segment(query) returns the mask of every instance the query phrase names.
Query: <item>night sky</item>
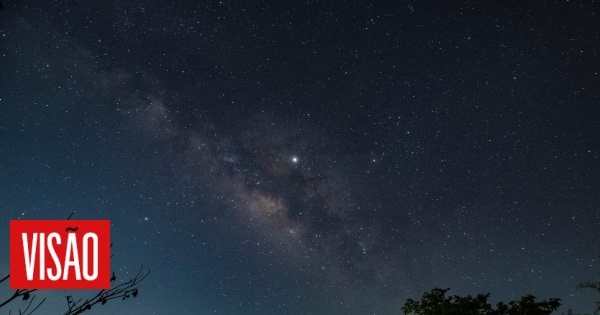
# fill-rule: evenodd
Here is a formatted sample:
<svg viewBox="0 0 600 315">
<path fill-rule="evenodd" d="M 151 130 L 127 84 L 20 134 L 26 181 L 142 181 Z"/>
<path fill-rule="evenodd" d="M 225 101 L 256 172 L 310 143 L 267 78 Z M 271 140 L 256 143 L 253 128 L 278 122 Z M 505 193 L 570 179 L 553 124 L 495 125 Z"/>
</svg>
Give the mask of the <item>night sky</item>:
<svg viewBox="0 0 600 315">
<path fill-rule="evenodd" d="M 600 11 L 594 1 L 527 1 L 501 4 L 455 1 L 113 1 L 37 1 L 31 3 L 4 0 L 0 24 L 0 273 L 8 272 L 8 221 L 16 219 L 63 219 L 73 212 L 76 219 L 111 219 L 113 244 L 112 266 L 120 280 L 132 276 L 142 264 L 152 272 L 136 299 L 110 302 L 90 314 L 399 314 L 403 302 L 435 287 L 450 287 L 455 294 L 492 293 L 491 301 L 516 299 L 530 292 L 540 298 L 560 297 L 565 309 L 591 312 L 598 295 L 574 287 L 582 281 L 597 279 L 600 268 Z M 66 309 L 65 295 L 86 293 L 55 290 L 39 294 L 48 297 L 43 314 Z"/>
</svg>

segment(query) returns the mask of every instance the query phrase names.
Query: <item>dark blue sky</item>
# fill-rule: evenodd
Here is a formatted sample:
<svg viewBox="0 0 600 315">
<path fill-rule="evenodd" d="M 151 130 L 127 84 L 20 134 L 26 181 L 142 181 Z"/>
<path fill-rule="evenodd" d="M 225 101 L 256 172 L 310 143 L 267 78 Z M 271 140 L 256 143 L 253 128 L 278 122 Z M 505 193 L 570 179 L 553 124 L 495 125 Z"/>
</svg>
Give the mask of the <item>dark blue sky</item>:
<svg viewBox="0 0 600 315">
<path fill-rule="evenodd" d="M 3 1 L 6 10 L 0 12 L 0 224 L 0 271 L 7 271 L 8 221 L 12 219 L 61 219 L 74 212 L 77 219 L 111 219 L 114 243 L 112 267 L 125 279 L 143 264 L 153 272 L 136 300 L 109 303 L 94 313 L 169 314 L 367 314 L 398 314 L 406 298 L 415 298 L 434 287 L 450 287 L 455 294 L 491 293 L 493 301 L 515 299 L 530 292 L 540 298 L 560 297 L 565 308 L 590 312 L 598 297 L 574 286 L 598 275 L 600 250 L 599 69 L 598 11 L 592 3 L 533 1 L 528 4 L 493 5 L 468 3 L 279 1 L 275 2 L 53 1 L 30 4 Z M 62 309 L 66 292 L 50 292 L 46 311 Z"/>
</svg>

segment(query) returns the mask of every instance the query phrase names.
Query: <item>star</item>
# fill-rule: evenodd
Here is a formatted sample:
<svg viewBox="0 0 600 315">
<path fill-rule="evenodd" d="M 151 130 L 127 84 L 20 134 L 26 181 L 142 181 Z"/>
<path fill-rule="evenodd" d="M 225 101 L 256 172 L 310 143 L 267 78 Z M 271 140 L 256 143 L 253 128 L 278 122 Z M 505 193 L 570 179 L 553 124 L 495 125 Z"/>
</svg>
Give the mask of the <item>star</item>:
<svg viewBox="0 0 600 315">
<path fill-rule="evenodd" d="M 143 263 L 159 271 L 158 284 L 140 287 L 149 296 L 169 296 L 175 302 L 167 306 L 159 298 L 124 304 L 121 313 L 148 313 L 167 307 L 172 314 L 201 309 L 206 313 L 308 313 L 397 312 L 399 304 L 442 283 L 456 292 L 480 289 L 501 300 L 511 299 L 510 292 L 528 293 L 532 287 L 549 287 L 577 314 L 594 305 L 593 297 L 571 296 L 577 281 L 594 280 L 600 231 L 592 223 L 598 221 L 600 199 L 591 193 L 600 183 L 593 175 L 600 169 L 596 147 L 600 139 L 595 100 L 598 79 L 594 11 L 587 6 L 520 4 L 487 7 L 456 3 L 434 11 L 429 4 L 366 1 L 339 7 L 317 2 L 299 11 L 252 0 L 235 6 L 197 7 L 189 0 L 147 18 L 144 12 L 170 5 L 168 1 L 132 1 L 116 9 L 102 1 L 91 2 L 95 10 L 87 10 L 85 5 L 46 6 L 41 2 L 0 12 L 3 44 L 0 84 L 11 95 L 0 99 L 0 176 L 2 199 L 2 216 L 14 220 L 40 217 L 63 219 L 71 212 L 86 211 L 82 218 L 111 219 L 116 268 L 134 268 Z M 0 258 L 0 279 L 8 263 L 6 254 Z M 43 313 L 65 312 L 50 305 Z M 39 23 L 39 12 L 44 12 L 44 23 Z M 10 245 L 1 238 L 0 247 Z M 148 27 L 149 21 L 162 27 Z"/>
</svg>

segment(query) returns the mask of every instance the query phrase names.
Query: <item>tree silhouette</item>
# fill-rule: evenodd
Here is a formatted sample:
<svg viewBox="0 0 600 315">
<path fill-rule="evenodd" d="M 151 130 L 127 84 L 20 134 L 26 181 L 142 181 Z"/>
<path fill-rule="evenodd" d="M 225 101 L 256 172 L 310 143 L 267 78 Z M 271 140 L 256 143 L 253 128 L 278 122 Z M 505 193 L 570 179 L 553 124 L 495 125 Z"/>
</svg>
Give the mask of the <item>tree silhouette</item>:
<svg viewBox="0 0 600 315">
<path fill-rule="evenodd" d="M 577 285 L 576 288 L 584 288 L 591 289 L 599 293 L 600 293 L 600 281 L 584 281 Z M 599 301 L 597 302 L 596 303 L 596 311 L 600 311 L 600 301 Z"/>
<path fill-rule="evenodd" d="M 32 293 L 36 291 L 36 289 L 16 289 L 12 295 L 5 300 L 0 303 L 0 308 L 7 306 L 11 302 L 18 298 L 22 297 L 22 300 L 29 300 L 24 310 L 19 309 L 19 314 L 30 314 L 34 312 L 46 299 L 44 299 L 37 304 L 29 312 L 29 308 L 33 305 L 35 299 L 35 295 L 31 296 Z M 4 282 L 10 278 L 10 274 L 0 280 L 0 283 Z"/>
<path fill-rule="evenodd" d="M 77 315 L 85 312 L 91 310 L 93 306 L 99 303 L 104 306 L 109 300 L 119 299 L 124 300 L 133 297 L 137 297 L 139 290 L 140 284 L 150 273 L 150 271 L 144 271 L 143 264 L 136 275 L 128 281 L 121 283 L 109 289 L 103 289 L 99 291 L 91 298 L 85 299 L 81 298 L 74 300 L 72 296 L 67 296 L 67 309 L 63 315 Z M 38 289 L 16 289 L 13 294 L 2 301 L 0 299 L 0 309 L 7 306 L 12 302 L 20 298 L 27 302 L 23 309 L 19 308 L 18 315 L 28 315 L 34 312 L 45 302 L 46 298 L 38 302 L 34 302 L 36 297 L 33 293 Z M 117 280 L 114 270 L 110 280 L 111 284 Z M 0 284 L 4 282 L 10 278 L 10 273 L 0 280 Z M 67 219 L 68 220 L 73 216 L 73 212 Z M 8 315 L 12 314 L 11 310 Z M 111 243 L 111 249 L 113 244 Z"/>
<path fill-rule="evenodd" d="M 99 291 L 96 295 L 91 298 L 85 300 L 81 299 L 74 301 L 72 296 L 67 296 L 67 300 L 68 310 L 63 314 L 68 315 L 77 315 L 89 310 L 95 305 L 99 303 L 103 305 L 111 300 L 118 299 L 124 300 L 133 297 L 137 297 L 139 290 L 140 282 L 144 280 L 149 275 L 150 271 L 144 271 L 142 266 L 135 277 L 112 288 L 107 290 L 104 289 Z M 111 279 L 111 283 L 117 280 L 114 271 Z"/>
<path fill-rule="evenodd" d="M 139 290 L 140 284 L 150 273 L 150 271 L 144 271 L 143 265 L 136 275 L 126 282 L 123 282 L 109 289 L 105 289 L 101 290 L 91 298 L 74 300 L 72 296 L 67 296 L 67 309 L 63 315 L 76 315 L 92 309 L 93 306 L 99 303 L 103 305 L 111 300 L 118 299 L 124 300 L 133 297 L 137 297 Z M 12 295 L 0 303 L 0 308 L 7 307 L 9 303 L 20 298 L 27 302 L 23 309 L 19 307 L 18 312 L 19 315 L 28 315 L 34 312 L 45 302 L 45 298 L 39 302 L 35 302 L 36 297 L 33 293 L 38 289 L 16 289 Z M 9 279 L 9 274 L 0 280 L 1 283 Z M 111 283 L 117 279 L 114 273 L 111 279 Z M 13 313 L 9 310 L 9 314 Z"/>
<path fill-rule="evenodd" d="M 499 302 L 495 309 L 487 300 L 491 294 L 479 294 L 474 297 L 470 295 L 463 297 L 456 295 L 447 297 L 446 294 L 450 289 L 433 288 L 430 292 L 424 293 L 420 301 L 408 299 L 402 308 L 403 314 L 422 315 L 522 315 L 526 314 L 533 315 L 544 315 L 549 314 L 560 306 L 560 299 L 554 298 L 537 302 L 535 296 L 531 295 L 524 296 L 518 301 L 510 301 L 507 305 L 503 302 Z"/>
</svg>

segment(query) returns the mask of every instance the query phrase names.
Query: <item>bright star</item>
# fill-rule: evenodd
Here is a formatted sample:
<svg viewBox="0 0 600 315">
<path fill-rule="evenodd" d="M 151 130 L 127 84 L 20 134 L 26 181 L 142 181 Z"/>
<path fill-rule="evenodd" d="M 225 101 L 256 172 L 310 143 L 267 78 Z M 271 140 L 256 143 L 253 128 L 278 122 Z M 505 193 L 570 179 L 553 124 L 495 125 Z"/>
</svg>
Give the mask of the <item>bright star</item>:
<svg viewBox="0 0 600 315">
<path fill-rule="evenodd" d="M 294 156 L 293 158 L 292 156 L 292 161 L 293 163 L 297 163 L 298 162 L 298 158 Z"/>
</svg>

